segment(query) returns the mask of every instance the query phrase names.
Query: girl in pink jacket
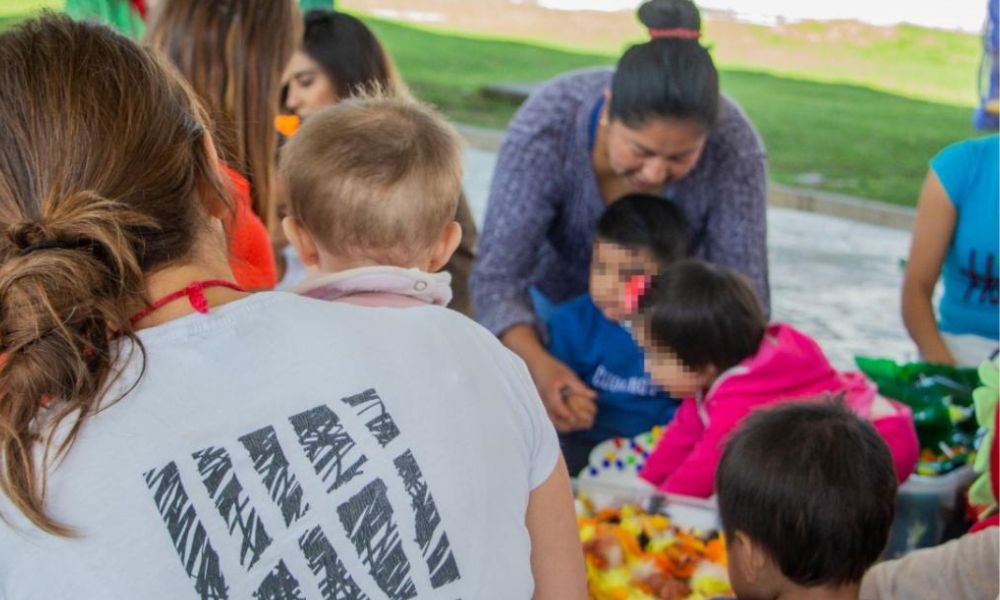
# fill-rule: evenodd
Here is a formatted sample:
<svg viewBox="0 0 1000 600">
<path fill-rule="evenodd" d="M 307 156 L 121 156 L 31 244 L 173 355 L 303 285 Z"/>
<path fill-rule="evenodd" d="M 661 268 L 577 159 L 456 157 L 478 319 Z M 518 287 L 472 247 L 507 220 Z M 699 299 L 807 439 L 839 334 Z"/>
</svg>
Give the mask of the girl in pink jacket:
<svg viewBox="0 0 1000 600">
<path fill-rule="evenodd" d="M 641 298 L 636 330 L 637 339 L 646 351 L 646 366 L 653 379 L 675 397 L 685 398 L 639 475 L 665 492 L 709 498 L 714 492 L 714 477 L 727 436 L 756 408 L 784 402 L 808 400 L 831 396 L 840 397 L 853 412 L 870 420 L 891 448 L 899 482 L 905 481 L 916 465 L 919 449 L 910 408 L 877 395 L 877 387 L 858 372 L 837 372 L 814 340 L 785 324 L 768 324 L 761 305 L 747 281 L 723 267 L 691 259 L 668 267 Z"/>
</svg>

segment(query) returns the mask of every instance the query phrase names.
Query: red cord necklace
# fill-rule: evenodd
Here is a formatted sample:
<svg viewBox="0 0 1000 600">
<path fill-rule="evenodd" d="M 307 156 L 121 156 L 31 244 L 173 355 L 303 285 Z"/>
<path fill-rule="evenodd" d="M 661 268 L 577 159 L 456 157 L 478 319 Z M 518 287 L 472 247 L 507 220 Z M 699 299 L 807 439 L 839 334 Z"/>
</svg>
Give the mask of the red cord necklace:
<svg viewBox="0 0 1000 600">
<path fill-rule="evenodd" d="M 206 314 L 210 308 L 204 294 L 205 289 L 216 287 L 222 287 L 245 293 L 244 288 L 230 281 L 215 279 L 211 280 L 202 280 L 193 282 L 184 288 L 166 295 L 154 301 L 145 308 L 132 316 L 129 321 L 134 325 L 166 305 L 181 298 L 186 297 L 195 311 L 202 314 Z"/>
</svg>

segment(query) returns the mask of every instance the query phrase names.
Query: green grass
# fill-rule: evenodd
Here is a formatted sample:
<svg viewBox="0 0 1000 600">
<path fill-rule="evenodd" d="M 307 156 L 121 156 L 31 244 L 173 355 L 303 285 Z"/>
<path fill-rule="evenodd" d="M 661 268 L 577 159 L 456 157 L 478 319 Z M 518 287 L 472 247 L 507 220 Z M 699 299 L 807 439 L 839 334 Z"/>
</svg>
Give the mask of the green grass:
<svg viewBox="0 0 1000 600">
<path fill-rule="evenodd" d="M 0 15 L 5 16 L 20 15 L 44 9 L 44 8 L 61 9 L 65 4 L 65 0 L 3 0 L 0 10 Z"/>
<path fill-rule="evenodd" d="M 914 204 L 931 156 L 947 144 L 972 134 L 969 109 L 905 98 L 859 86 L 821 83 L 792 79 L 751 71 L 725 70 L 722 75 L 723 88 L 743 105 L 764 139 L 769 151 L 772 179 L 782 183 L 802 185 L 798 178 L 801 174 L 818 173 L 825 179 L 818 187 L 831 191 L 907 205 Z"/>
<path fill-rule="evenodd" d="M 723 67 L 765 71 L 780 75 L 830 83 L 852 83 L 908 97 L 970 107 L 977 97 L 977 75 L 982 41 L 976 36 L 964 33 L 935 30 L 908 25 L 880 28 L 854 23 L 807 22 L 778 28 L 750 25 L 743 27 L 747 39 L 737 41 L 724 38 L 712 39 L 710 22 L 708 37 L 718 64 Z"/>
<path fill-rule="evenodd" d="M 441 34 L 377 19 L 364 19 L 389 50 L 407 83 L 418 97 L 439 107 L 456 121 L 500 128 L 504 127 L 517 108 L 512 103 L 484 98 L 480 93 L 481 86 L 502 81 L 518 81 L 527 82 L 544 80 L 564 71 L 602 64 L 613 64 L 614 57 L 578 53 L 540 46 L 488 38 Z"/>
<path fill-rule="evenodd" d="M 0 0 L 0 32 L 11 26 L 18 21 L 31 14 L 45 9 L 60 10 L 65 4 L 65 0 Z"/>
<path fill-rule="evenodd" d="M 761 134 L 769 151 L 772 180 L 802 186 L 801 176 L 822 180 L 810 187 L 913 206 L 931 156 L 947 144 L 972 135 L 970 108 L 943 101 L 918 99 L 850 83 L 817 81 L 748 69 L 722 67 L 721 72 L 723 90 L 742 104 Z M 366 21 L 394 56 L 403 75 L 416 95 L 438 106 L 454 120 L 493 127 L 503 127 L 517 109 L 509 103 L 483 98 L 479 91 L 482 86 L 502 81 L 539 81 L 570 69 L 614 63 L 616 54 L 578 52 L 534 44 L 436 31 L 365 17 Z M 906 41 L 894 52 L 905 54 L 912 44 Z M 938 64 L 948 64 L 948 58 L 936 57 Z"/>
<path fill-rule="evenodd" d="M 742 104 L 760 132 L 769 151 L 772 180 L 913 206 L 930 158 L 945 145 L 974 134 L 969 123 L 980 49 L 975 36 L 902 26 L 890 30 L 823 23 L 804 23 L 778 29 L 747 25 L 713 39 L 711 21 L 706 36 L 720 67 L 723 90 Z M 568 70 L 615 63 L 622 47 L 594 46 L 584 50 L 511 38 L 486 37 L 412 26 L 360 15 L 392 53 L 404 77 L 417 96 L 440 107 L 452 120 L 502 129 L 517 110 L 511 103 L 481 96 L 482 86 L 503 81 L 541 81 Z M 59 7 L 63 0 L 5 0 L 0 10 L 0 30 L 11 18 L 42 6 Z"/>
</svg>

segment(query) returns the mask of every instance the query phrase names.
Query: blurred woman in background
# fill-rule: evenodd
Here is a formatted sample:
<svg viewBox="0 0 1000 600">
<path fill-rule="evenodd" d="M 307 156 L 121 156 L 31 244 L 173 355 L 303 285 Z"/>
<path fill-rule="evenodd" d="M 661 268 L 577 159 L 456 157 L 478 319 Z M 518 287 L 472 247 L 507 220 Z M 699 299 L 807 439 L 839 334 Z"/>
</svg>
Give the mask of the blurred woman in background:
<svg viewBox="0 0 1000 600">
<path fill-rule="evenodd" d="M 306 14 L 303 39 L 300 47 L 292 56 L 285 71 L 282 101 L 285 110 L 303 119 L 317 111 L 356 94 L 377 89 L 392 95 L 410 96 L 410 92 L 400 76 L 390 56 L 367 26 L 358 18 L 340 12 L 316 10 Z M 468 289 L 468 280 L 477 245 L 477 230 L 464 193 L 459 202 L 456 218 L 462 228 L 463 236 L 461 244 L 444 270 L 452 275 L 453 299 L 449 307 L 471 316 L 471 305 Z M 304 271 L 289 245 L 277 259 L 284 262 L 284 275 L 278 287 L 291 286 L 304 276 Z"/>
<path fill-rule="evenodd" d="M 300 29 L 299 12 L 295 0 L 235 0 L 223 3 L 194 0 L 162 0 L 151 17 L 147 39 L 150 45 L 162 51 L 189 83 L 207 111 L 219 152 L 233 186 L 234 217 L 229 225 L 231 263 L 239 284 L 252 289 L 268 289 L 276 285 L 277 275 L 268 229 L 275 224 L 276 189 L 275 164 L 277 139 L 272 125 L 278 108 L 282 73 L 297 44 Z"/>
</svg>

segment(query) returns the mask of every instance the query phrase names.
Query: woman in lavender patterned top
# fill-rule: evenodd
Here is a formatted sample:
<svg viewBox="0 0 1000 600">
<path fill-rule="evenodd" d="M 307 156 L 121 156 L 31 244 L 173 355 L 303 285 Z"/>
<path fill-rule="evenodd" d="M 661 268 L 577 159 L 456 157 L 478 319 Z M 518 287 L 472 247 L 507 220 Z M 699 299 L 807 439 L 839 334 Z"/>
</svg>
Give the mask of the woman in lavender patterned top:
<svg viewBox="0 0 1000 600">
<path fill-rule="evenodd" d="M 560 76 L 535 92 L 520 109 L 507 130 L 493 178 L 479 253 L 470 282 L 477 319 L 525 360 L 556 427 L 562 432 L 586 425 L 587 416 L 572 412 L 565 400 L 571 393 L 593 398 L 594 394 L 571 370 L 546 352 L 539 336 L 533 298 L 542 311 L 545 304 L 563 302 L 587 291 L 595 224 L 606 205 L 629 193 L 654 193 L 677 200 L 692 227 L 690 254 L 740 271 L 749 278 L 766 308 L 770 305 L 766 240 L 766 154 L 760 139 L 738 104 L 720 95 L 717 71 L 707 50 L 700 44 L 700 14 L 691 0 L 650 0 L 639 8 L 639 18 L 650 30 L 651 41 L 630 47 L 615 68 L 580 71 Z"/>
</svg>

